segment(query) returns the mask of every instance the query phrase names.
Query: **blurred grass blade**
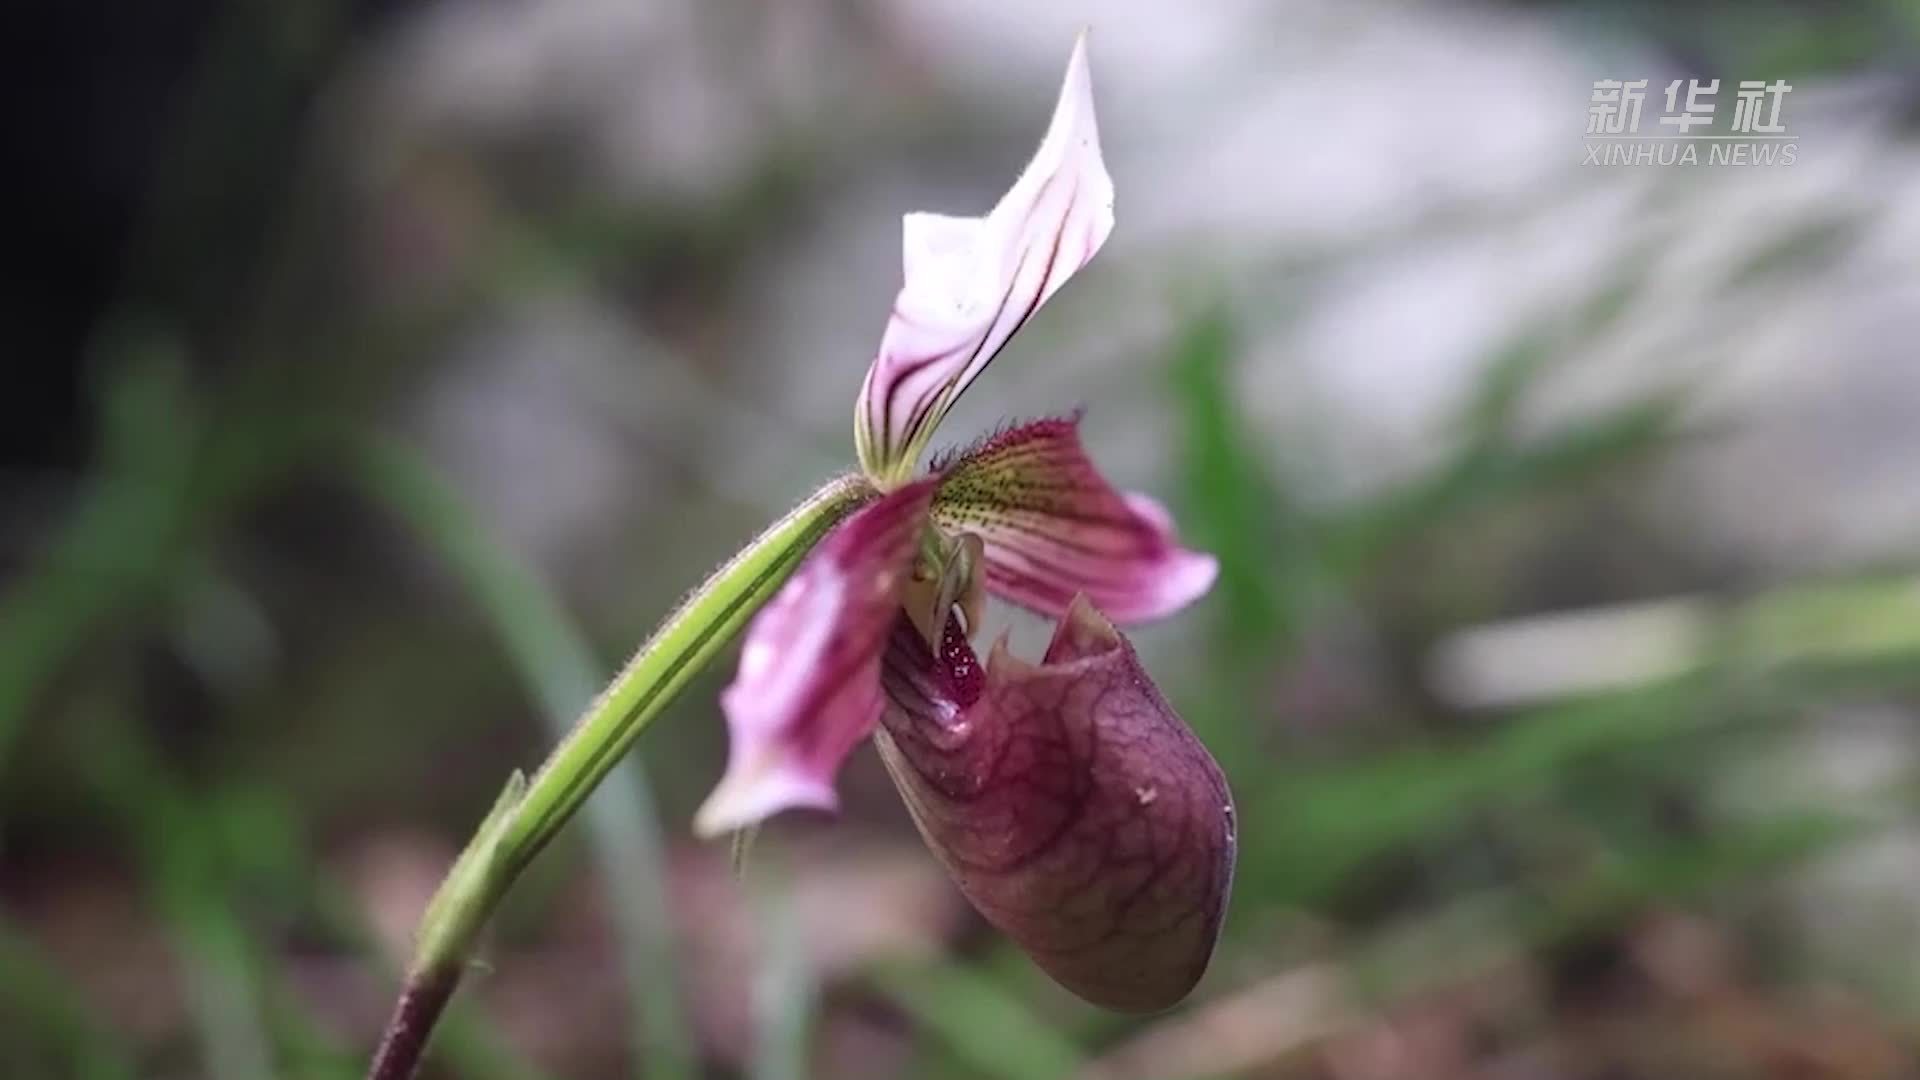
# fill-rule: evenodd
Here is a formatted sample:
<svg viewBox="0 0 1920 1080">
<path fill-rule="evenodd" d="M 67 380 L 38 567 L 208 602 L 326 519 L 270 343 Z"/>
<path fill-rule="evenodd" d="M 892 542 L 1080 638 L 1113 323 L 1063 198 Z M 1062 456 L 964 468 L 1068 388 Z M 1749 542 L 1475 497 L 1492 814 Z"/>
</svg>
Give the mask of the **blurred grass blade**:
<svg viewBox="0 0 1920 1080">
<path fill-rule="evenodd" d="M 785 873 L 767 887 L 752 890 L 762 944 L 758 951 L 752 991 L 754 1042 L 752 1077 L 756 1080 L 806 1080 L 810 1073 L 808 1057 L 809 1041 L 818 992 Z"/>
<path fill-rule="evenodd" d="M 150 601 L 170 570 L 188 519 L 193 515 L 192 461 L 202 430 L 177 360 L 155 345 L 155 355 L 130 364 L 107 385 L 101 410 L 100 466 L 77 496 L 72 514 L 48 539 L 44 555 L 12 580 L 0 597 L 0 763 L 5 761 L 36 697 L 65 661 L 99 627 Z"/>
<path fill-rule="evenodd" d="M 1072 1042 L 1039 1020 L 1027 1002 L 1022 1001 L 976 971 L 953 965 L 882 965 L 871 976 L 883 993 L 943 1043 L 952 1055 L 988 1075 L 1006 1080 L 1060 1080 L 1073 1075 L 1081 1065 L 1081 1055 Z"/>
<path fill-rule="evenodd" d="M 41 956 L 33 944 L 7 921 L 0 920 L 0 1018 L 15 1017 L 61 1041 L 72 1075 L 80 1080 L 131 1080 L 136 1074 L 129 1052 L 91 1012 L 81 996 L 58 969 Z M 16 1043 L 0 1049 L 0 1064 L 16 1063 L 11 1053 L 28 1051 L 27 1046 Z"/>
<path fill-rule="evenodd" d="M 561 740 L 602 685 L 601 671 L 583 634 L 532 570 L 492 540 L 475 516 L 425 463 L 403 448 L 385 443 L 365 445 L 357 460 L 359 482 L 440 552 L 501 637 L 513 663 L 535 697 L 554 737 Z M 634 1001 L 633 1030 L 640 1065 L 650 1077 L 681 1078 L 692 1076 L 694 1057 L 680 994 L 666 881 L 663 835 L 640 760 L 634 757 L 613 770 L 584 809 L 593 853 L 610 894 L 609 910 L 618 932 L 624 977 Z"/>
<path fill-rule="evenodd" d="M 1795 222 L 1763 239 L 1731 273 L 1726 283 L 1729 292 L 1743 290 L 1777 279 L 1794 284 L 1826 271 L 1860 241 L 1869 227 L 1869 220 L 1856 209 L 1827 209 L 1804 220 Z"/>
<path fill-rule="evenodd" d="M 260 1006 L 263 999 L 248 947 L 239 927 L 224 915 L 211 910 L 220 901 L 208 896 L 182 894 L 169 901 L 183 954 L 181 959 L 190 1012 L 199 1028 L 209 1080 L 250 1080 L 275 1075 L 274 1054 Z M 205 883 L 181 883 L 182 889 L 197 889 Z"/>
<path fill-rule="evenodd" d="M 1207 602 L 1223 614 L 1210 641 L 1211 653 L 1202 671 L 1205 691 L 1179 695 L 1183 715 L 1237 784 L 1252 782 L 1267 760 L 1260 744 L 1262 722 L 1274 699 L 1276 669 L 1299 636 L 1343 601 L 1317 545 L 1270 470 L 1267 456 L 1242 413 L 1233 383 L 1236 330 L 1224 308 L 1210 308 L 1192 318 L 1177 344 L 1170 372 L 1173 394 L 1182 410 L 1180 516 L 1196 547 L 1216 555 L 1221 575 Z"/>
<path fill-rule="evenodd" d="M 232 908 L 223 874 L 220 841 L 195 792 L 175 782 L 154 757 L 143 730 L 129 724 L 130 732 L 91 745 L 85 759 L 98 799 L 115 810 L 139 859 L 141 872 L 175 947 L 189 1015 L 197 1029 L 207 1075 L 213 1080 L 246 1080 L 274 1074 L 274 1050 L 261 1007 L 263 970 L 250 946 L 250 935 Z"/>
<path fill-rule="evenodd" d="M 1442 468 L 1417 476 L 1329 524 L 1329 552 L 1344 578 L 1362 578 L 1408 539 L 1452 524 L 1474 511 L 1494 509 L 1543 492 L 1560 491 L 1596 473 L 1648 458 L 1671 443 L 1684 400 L 1669 392 L 1631 403 L 1518 447 L 1470 440 Z"/>
<path fill-rule="evenodd" d="M 195 1017 L 212 1057 L 217 1045 L 269 1044 L 268 1032 L 237 1027 L 265 1022 L 282 1054 L 324 1050 L 325 1036 L 301 1005 L 229 898 L 234 895 L 308 896 L 321 925 L 370 955 L 379 953 L 353 904 L 308 861 L 311 846 L 297 838 L 290 809 L 273 829 L 235 828 L 218 821 L 221 806 L 249 805 L 255 813 L 273 814 L 285 796 L 276 788 L 262 788 L 251 801 L 220 791 L 206 792 L 186 786 L 162 761 L 121 681 L 106 679 L 90 685 L 79 697 L 71 732 L 88 732 L 78 779 L 92 803 L 110 814 L 136 858 L 147 890 L 186 957 L 183 964 L 207 971 L 196 979 L 202 994 L 229 995 L 243 984 L 259 1008 L 238 1009 L 217 999 Z M 449 1022 L 445 1049 L 462 1076 L 483 1080 L 541 1080 L 542 1074 L 526 1065 L 492 1031 L 458 1010 Z M 24 970 L 0 947 L 0 999 Z M 342 1074 L 360 1075 L 358 1049 L 342 1061 Z M 240 866 L 251 874 L 243 886 L 227 879 Z M 220 1050 L 226 1058 L 239 1059 L 239 1050 Z M 232 847 L 241 836 L 252 838 L 241 847 Z M 289 1075 L 314 1075 L 287 1067 Z"/>
<path fill-rule="evenodd" d="M 1682 681 L 1544 709 L 1512 719 L 1486 738 L 1454 744 L 1402 749 L 1344 763 L 1317 763 L 1276 771 L 1266 785 L 1245 798 L 1241 890 L 1273 903 L 1310 904 L 1325 902 L 1350 874 L 1397 846 L 1452 828 L 1495 796 L 1536 788 L 1595 754 L 1652 746 L 1705 725 L 1711 714 L 1699 681 Z"/>
<path fill-rule="evenodd" d="M 1555 307 L 1521 327 L 1492 352 L 1453 425 L 1456 437 L 1481 446 L 1497 445 L 1511 436 L 1527 397 L 1546 376 L 1581 355 L 1582 347 L 1615 327 L 1632 309 L 1642 292 L 1659 246 L 1644 242 L 1632 248 L 1584 298 L 1566 307 Z"/>
<path fill-rule="evenodd" d="M 1707 838 L 1657 841 L 1635 849 L 1616 851 L 1580 870 L 1529 889 L 1503 888 L 1466 896 L 1395 925 L 1376 929 L 1354 949 L 1344 965 L 1356 984 L 1388 1002 L 1438 992 L 1512 960 L 1520 950 L 1546 950 L 1619 924 L 1654 906 L 1701 903 L 1712 892 L 1735 883 L 1755 883 L 1841 845 L 1871 836 L 1880 826 L 1864 818 L 1804 811 L 1733 826 Z"/>
<path fill-rule="evenodd" d="M 1284 500 L 1239 417 L 1231 383 L 1232 327 L 1224 311 L 1212 310 L 1194 319 L 1177 345 L 1171 375 L 1183 416 L 1181 487 L 1184 510 L 1182 520 L 1197 547 L 1212 552 L 1220 561 L 1220 579 L 1213 592 L 1227 612 L 1224 640 L 1240 653 L 1264 656 L 1295 628 L 1285 592 L 1280 544 Z"/>
</svg>

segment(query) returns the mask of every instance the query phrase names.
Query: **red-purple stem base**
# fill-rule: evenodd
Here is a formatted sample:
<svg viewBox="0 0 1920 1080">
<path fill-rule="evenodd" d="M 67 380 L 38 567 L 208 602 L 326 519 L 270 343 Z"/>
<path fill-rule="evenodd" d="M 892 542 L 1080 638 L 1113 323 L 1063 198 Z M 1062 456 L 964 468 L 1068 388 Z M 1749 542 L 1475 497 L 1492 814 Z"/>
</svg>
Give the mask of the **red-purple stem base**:
<svg viewBox="0 0 1920 1080">
<path fill-rule="evenodd" d="M 410 1080 L 415 1076 L 436 1023 L 448 1004 L 459 982 L 458 967 L 445 970 L 418 972 L 410 975 L 386 1027 L 367 1074 L 367 1080 Z"/>
</svg>

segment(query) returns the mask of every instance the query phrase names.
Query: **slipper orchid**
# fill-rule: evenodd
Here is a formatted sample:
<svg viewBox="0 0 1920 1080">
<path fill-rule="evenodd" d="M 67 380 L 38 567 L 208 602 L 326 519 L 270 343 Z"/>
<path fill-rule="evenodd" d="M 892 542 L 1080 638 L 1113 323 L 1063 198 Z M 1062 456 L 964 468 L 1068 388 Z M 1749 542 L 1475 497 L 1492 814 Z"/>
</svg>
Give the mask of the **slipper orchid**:
<svg viewBox="0 0 1920 1080">
<path fill-rule="evenodd" d="M 1155 689 L 1115 625 L 1167 616 L 1207 592 L 1217 574 L 1214 558 L 1179 546 L 1170 515 L 1151 499 L 1111 488 L 1081 449 L 1076 418 L 1044 420 L 1004 430 L 917 473 L 919 459 L 944 415 L 1026 321 L 1100 249 L 1113 227 L 1113 185 L 1101 158 L 1084 37 L 1075 48 L 1050 126 L 1033 161 L 989 214 L 971 219 L 915 212 L 904 219 L 904 282 L 856 404 L 855 443 L 866 487 L 863 503 L 832 530 L 749 626 L 737 677 L 721 697 L 731 737 L 728 771 L 695 820 L 703 835 L 746 827 L 788 807 L 834 808 L 833 775 L 859 742 L 872 734 L 924 837 L 976 907 L 1064 985 L 1097 1004 L 1132 1010 L 1164 1009 L 1184 996 L 1205 968 L 1224 910 L 1235 848 L 1232 803 L 1219 767 Z M 1061 620 L 1040 664 L 1014 659 L 1001 640 L 983 667 L 967 638 L 978 627 L 983 592 Z"/>
<path fill-rule="evenodd" d="M 1170 515 L 1153 500 L 1110 487 L 1080 447 L 1076 417 L 1013 426 L 915 472 L 943 416 L 1035 311 L 1098 252 L 1113 228 L 1112 184 L 1101 157 L 1084 38 L 1076 45 L 1050 126 L 1032 162 L 990 213 L 973 219 L 918 213 L 904 219 L 904 282 L 856 403 L 855 442 L 861 473 L 833 480 L 716 569 L 643 644 L 530 778 L 516 771 L 428 904 L 399 996 L 369 1067 L 369 1080 L 409 1080 L 471 961 L 479 936 L 513 881 L 581 807 L 647 727 L 744 626 L 747 632 L 737 676 L 721 697 L 731 736 L 727 772 L 694 821 L 703 834 L 746 828 L 787 807 L 834 807 L 833 778 L 846 755 L 871 735 L 926 841 L 976 908 L 1064 986 L 1095 1004 L 1134 1012 L 1162 1009 L 1183 999 L 1206 968 L 1225 909 L 1236 845 L 1232 800 L 1219 767 L 1155 688 L 1115 625 L 1167 616 L 1207 592 L 1217 575 L 1215 559 L 1179 545 Z M 1001 639 L 983 666 L 970 643 L 987 592 L 1061 621 L 1039 664 L 1013 658 Z"/>
</svg>

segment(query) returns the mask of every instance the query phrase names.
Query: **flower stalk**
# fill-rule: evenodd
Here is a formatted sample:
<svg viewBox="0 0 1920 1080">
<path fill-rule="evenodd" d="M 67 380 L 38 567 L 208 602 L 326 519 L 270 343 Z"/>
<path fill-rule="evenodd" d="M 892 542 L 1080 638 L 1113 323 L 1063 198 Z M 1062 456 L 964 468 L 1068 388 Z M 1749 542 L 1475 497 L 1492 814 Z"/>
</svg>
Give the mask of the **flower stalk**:
<svg viewBox="0 0 1920 1080">
<path fill-rule="evenodd" d="M 829 530 L 875 494 L 867 481 L 853 475 L 832 481 L 767 529 L 709 577 L 642 646 L 529 781 L 516 772 L 428 905 L 402 991 L 369 1069 L 368 1080 L 404 1080 L 416 1073 L 433 1029 L 457 989 L 481 932 L 513 881 L 577 811 L 647 727 L 731 641 Z"/>
<path fill-rule="evenodd" d="M 553 752 L 529 784 L 527 794 L 506 835 L 514 874 L 538 854 L 633 744 L 644 728 L 735 638 L 747 622 L 786 581 L 827 531 L 873 496 L 873 488 L 859 476 L 844 476 L 831 482 L 770 527 L 714 573 L 660 626 L 596 701 L 589 706 L 576 728 Z"/>
<path fill-rule="evenodd" d="M 475 942 L 509 880 L 502 841 L 505 828 L 519 808 L 526 789 L 525 775 L 515 770 L 500 796 L 436 893 L 423 916 L 415 957 L 410 965 L 402 992 L 369 1069 L 370 1080 L 393 1080 L 413 1076 L 432 1032 L 452 997 Z"/>
</svg>

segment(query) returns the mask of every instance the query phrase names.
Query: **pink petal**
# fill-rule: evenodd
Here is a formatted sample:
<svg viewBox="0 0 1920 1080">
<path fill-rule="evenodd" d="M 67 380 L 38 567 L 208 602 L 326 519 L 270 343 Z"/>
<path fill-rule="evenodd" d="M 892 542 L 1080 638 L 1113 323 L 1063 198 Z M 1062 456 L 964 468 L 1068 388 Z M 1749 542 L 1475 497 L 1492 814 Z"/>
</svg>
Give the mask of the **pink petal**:
<svg viewBox="0 0 1920 1080">
<path fill-rule="evenodd" d="M 747 632 L 738 674 L 721 698 L 731 736 L 726 775 L 695 817 L 695 830 L 704 835 L 741 828 L 789 807 L 834 808 L 833 777 L 843 759 L 872 729 L 880 711 L 879 662 L 935 486 L 928 479 L 887 494 L 853 514 L 824 539 L 805 564 L 754 619 Z"/>
<path fill-rule="evenodd" d="M 1144 495 L 1118 493 L 1101 476 L 1079 443 L 1076 418 L 1037 421 L 999 434 L 935 469 L 946 476 L 934 505 L 934 517 L 949 530 L 978 533 L 986 542 L 987 587 L 1003 599 L 1059 617 L 1076 594 L 1085 593 L 1102 612 L 1125 624 L 1169 615 L 1206 593 L 1218 574 L 1214 557 L 1178 546 L 1172 519 L 1161 505 Z"/>
<path fill-rule="evenodd" d="M 1075 47 L 1051 124 L 1034 159 L 994 209 L 984 217 L 964 218 L 928 213 L 907 214 L 903 224 L 904 282 L 875 359 L 863 384 L 856 412 L 856 443 L 863 469 L 878 483 L 893 484 L 910 475 L 925 443 L 950 407 L 1025 321 L 1100 249 L 1113 227 L 1113 185 L 1101 158 L 1084 35 Z"/>
<path fill-rule="evenodd" d="M 923 835 L 973 904 L 1062 985 L 1097 1005 L 1129 1011 L 1163 1010 L 1184 998 L 1205 970 L 1225 911 L 1235 855 L 1235 819 L 1227 784 L 1217 764 L 1149 681 L 1125 639 L 1082 598 L 1071 606 L 1042 665 L 1014 659 L 996 645 L 983 677 L 955 621 L 950 622 L 941 657 L 934 657 L 908 621 L 898 622 L 886 655 L 882 679 L 889 701 L 876 742 Z"/>
</svg>

